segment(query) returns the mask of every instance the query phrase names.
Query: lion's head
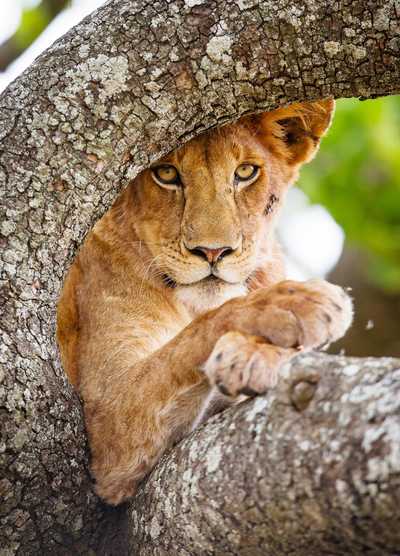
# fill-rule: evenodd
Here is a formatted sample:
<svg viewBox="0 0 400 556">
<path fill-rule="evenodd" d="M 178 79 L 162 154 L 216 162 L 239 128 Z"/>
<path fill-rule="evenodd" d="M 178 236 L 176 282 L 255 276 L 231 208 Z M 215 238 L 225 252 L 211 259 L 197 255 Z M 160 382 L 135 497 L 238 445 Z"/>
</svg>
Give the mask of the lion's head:
<svg viewBox="0 0 400 556">
<path fill-rule="evenodd" d="M 246 283 L 256 270 L 264 265 L 268 257 L 272 258 L 275 245 L 273 238 L 275 220 L 289 184 L 295 181 L 301 164 L 311 159 L 318 147 L 320 139 L 329 126 L 335 101 L 328 99 L 317 102 L 298 103 L 267 113 L 243 118 L 236 123 L 213 130 L 189 142 L 182 148 L 170 154 L 139 175 L 130 187 L 131 223 L 139 240 L 146 246 L 151 255 L 153 268 L 157 268 L 167 283 L 176 287 L 177 294 L 182 300 L 199 307 L 210 308 L 229 298 L 246 292 Z"/>
</svg>

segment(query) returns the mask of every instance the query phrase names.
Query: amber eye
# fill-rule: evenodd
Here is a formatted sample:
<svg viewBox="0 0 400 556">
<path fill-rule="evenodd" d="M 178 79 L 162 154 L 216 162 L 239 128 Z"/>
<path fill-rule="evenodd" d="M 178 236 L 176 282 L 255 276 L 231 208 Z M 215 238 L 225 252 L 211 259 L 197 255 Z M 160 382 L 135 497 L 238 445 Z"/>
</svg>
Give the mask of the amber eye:
<svg viewBox="0 0 400 556">
<path fill-rule="evenodd" d="M 235 180 L 238 182 L 247 182 L 254 179 L 258 176 L 260 168 L 258 166 L 251 164 L 245 163 L 238 166 L 235 172 Z"/>
<path fill-rule="evenodd" d="M 176 186 L 180 184 L 180 177 L 178 171 L 174 166 L 170 165 L 160 165 L 162 166 L 155 167 L 151 169 L 153 177 L 158 184 L 162 186 L 164 185 L 169 186 Z"/>
</svg>

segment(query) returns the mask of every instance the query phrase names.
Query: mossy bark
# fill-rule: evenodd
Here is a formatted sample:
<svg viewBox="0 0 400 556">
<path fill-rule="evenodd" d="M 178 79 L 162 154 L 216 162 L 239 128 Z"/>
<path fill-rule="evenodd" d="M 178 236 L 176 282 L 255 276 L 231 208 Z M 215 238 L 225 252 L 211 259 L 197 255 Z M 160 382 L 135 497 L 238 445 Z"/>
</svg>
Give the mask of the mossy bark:
<svg viewBox="0 0 400 556">
<path fill-rule="evenodd" d="M 120 189 L 148 163 L 206 129 L 234 119 L 245 113 L 273 108 L 284 102 L 330 95 L 369 97 L 399 92 L 399 9 L 397 1 L 320 2 L 315 0 L 297 2 L 238 0 L 198 0 L 150 1 L 112 0 L 58 41 L 0 96 L 0 190 L 2 195 L 0 222 L 1 269 L 0 424 L 0 555 L 59 554 L 122 553 L 123 533 L 111 536 L 123 512 L 106 510 L 94 495 L 88 471 L 88 454 L 80 402 L 69 386 L 61 369 L 54 340 L 55 306 L 64 273 L 90 226 L 110 205 Z"/>
<path fill-rule="evenodd" d="M 400 359 L 361 359 L 312 354 L 299 358 L 283 370 L 279 387 L 267 395 L 245 403 L 214 417 L 202 428 L 183 441 L 163 459 L 143 486 L 130 507 L 131 554 L 140 556 L 203 555 L 279 556 L 288 554 L 298 556 L 349 555 L 393 556 L 398 554 L 400 543 Z"/>
</svg>

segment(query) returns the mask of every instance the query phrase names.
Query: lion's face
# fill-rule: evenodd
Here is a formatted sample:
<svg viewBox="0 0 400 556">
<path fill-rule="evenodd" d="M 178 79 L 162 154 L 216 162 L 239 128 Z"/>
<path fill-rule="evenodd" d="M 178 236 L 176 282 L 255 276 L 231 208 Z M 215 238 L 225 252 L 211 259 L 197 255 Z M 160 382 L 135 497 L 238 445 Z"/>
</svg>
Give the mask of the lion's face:
<svg viewBox="0 0 400 556">
<path fill-rule="evenodd" d="M 216 305 L 228 298 L 245 292 L 247 280 L 272 252 L 274 223 L 289 184 L 295 180 L 300 164 L 310 158 L 329 122 L 333 103 L 324 100 L 323 112 L 326 122 L 322 130 L 306 129 L 307 124 L 294 110 L 282 109 L 259 116 L 243 119 L 237 123 L 202 135 L 161 160 L 140 175 L 132 185 L 135 232 L 151 253 L 151 269 L 161 274 L 166 282 L 177 287 L 182 298 L 200 298 L 207 296 L 210 305 Z M 321 109 L 317 114 L 321 120 Z"/>
</svg>

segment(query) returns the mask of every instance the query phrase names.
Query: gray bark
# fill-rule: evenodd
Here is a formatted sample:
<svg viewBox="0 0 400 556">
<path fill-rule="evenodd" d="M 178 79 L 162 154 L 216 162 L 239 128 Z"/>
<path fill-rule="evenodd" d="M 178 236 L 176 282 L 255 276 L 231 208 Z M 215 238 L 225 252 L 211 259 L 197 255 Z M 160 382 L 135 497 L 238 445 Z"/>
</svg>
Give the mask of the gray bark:
<svg viewBox="0 0 400 556">
<path fill-rule="evenodd" d="M 254 111 L 272 109 L 280 103 L 329 95 L 371 97 L 400 91 L 398 4 L 395 0 L 339 2 L 331 3 L 307 0 L 301 2 L 236 0 L 175 0 L 170 2 L 113 0 L 58 41 L 0 96 L 0 187 L 2 198 L 0 226 L 1 265 L 0 428 L 0 555 L 122 553 L 123 533 L 112 535 L 122 513 L 105 509 L 93 494 L 87 467 L 88 457 L 80 403 L 63 375 L 54 341 L 55 305 L 63 276 L 80 242 L 94 221 L 110 206 L 118 191 L 148 163 L 206 129 Z"/>
<path fill-rule="evenodd" d="M 244 403 L 209 420 L 207 424 L 182 442 L 160 462 L 131 505 L 131 554 L 143 556 L 196 555 L 297 556 L 354 555 L 395 556 L 400 552 L 400 359 L 360 359 L 316 354 L 304 356 L 283 369 L 279 387 L 264 397 Z"/>
</svg>

